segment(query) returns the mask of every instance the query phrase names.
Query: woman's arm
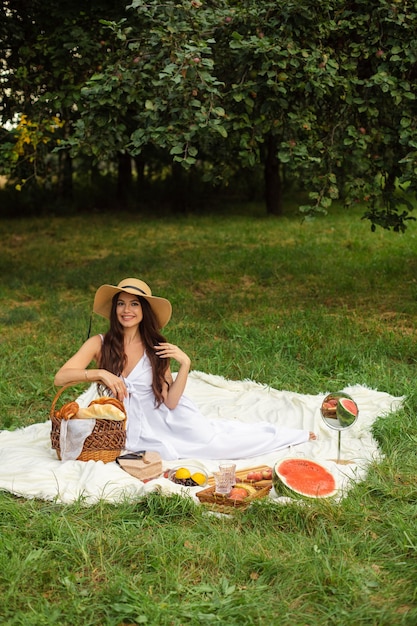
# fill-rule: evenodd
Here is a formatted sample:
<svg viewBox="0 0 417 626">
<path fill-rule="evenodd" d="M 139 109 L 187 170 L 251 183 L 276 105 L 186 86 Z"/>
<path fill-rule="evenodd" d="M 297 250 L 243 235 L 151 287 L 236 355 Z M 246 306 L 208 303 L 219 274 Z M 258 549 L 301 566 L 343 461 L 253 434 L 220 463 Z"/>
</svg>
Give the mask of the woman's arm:
<svg viewBox="0 0 417 626">
<path fill-rule="evenodd" d="M 175 359 L 180 365 L 175 381 L 173 380 L 170 368 L 169 367 L 166 373 L 166 379 L 169 384 L 163 392 L 164 402 L 168 408 L 173 409 L 176 407 L 184 391 L 191 365 L 191 361 L 187 354 L 182 351 L 179 347 L 169 343 L 161 343 L 155 347 L 156 354 L 162 358 L 168 358 Z"/>
<path fill-rule="evenodd" d="M 68 384 L 74 384 L 82 382 L 98 382 L 108 387 L 115 397 L 122 401 L 127 394 L 127 391 L 122 379 L 105 369 L 87 369 L 89 365 L 92 361 L 99 361 L 101 349 L 101 337 L 98 335 L 88 339 L 81 347 L 59 370 L 55 375 L 54 382 L 55 386 L 62 386 Z"/>
</svg>

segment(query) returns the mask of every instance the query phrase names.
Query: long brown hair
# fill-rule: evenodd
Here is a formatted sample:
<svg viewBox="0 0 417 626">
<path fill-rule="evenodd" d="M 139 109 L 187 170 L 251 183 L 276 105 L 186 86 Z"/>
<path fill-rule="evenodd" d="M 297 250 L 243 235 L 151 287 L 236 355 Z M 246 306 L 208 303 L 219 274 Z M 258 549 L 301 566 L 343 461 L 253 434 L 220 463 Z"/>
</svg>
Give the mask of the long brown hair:
<svg viewBox="0 0 417 626">
<path fill-rule="evenodd" d="M 148 301 L 140 296 L 136 296 L 142 307 L 143 318 L 139 324 L 139 330 L 144 346 L 145 351 L 151 363 L 152 369 L 152 388 L 155 396 L 156 406 L 160 406 L 163 401 L 162 391 L 164 382 L 167 382 L 165 376 L 170 363 L 170 359 L 160 357 L 155 354 L 155 346 L 162 342 L 166 341 L 165 337 L 160 333 L 156 317 Z M 124 351 L 124 334 L 123 327 L 120 323 L 117 317 L 117 304 L 120 294 L 118 292 L 112 299 L 112 304 L 110 316 L 110 327 L 103 340 L 99 367 L 107 370 L 118 376 L 121 375 L 126 363 L 127 357 Z"/>
</svg>

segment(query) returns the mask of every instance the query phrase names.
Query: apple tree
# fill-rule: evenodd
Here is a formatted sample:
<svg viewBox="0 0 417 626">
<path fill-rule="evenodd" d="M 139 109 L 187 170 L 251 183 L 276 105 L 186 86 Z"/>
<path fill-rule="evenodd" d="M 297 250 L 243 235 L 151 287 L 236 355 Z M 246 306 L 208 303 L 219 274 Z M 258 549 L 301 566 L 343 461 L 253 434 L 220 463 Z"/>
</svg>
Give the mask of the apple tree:
<svg viewBox="0 0 417 626">
<path fill-rule="evenodd" d="M 2 57 L 4 97 L 0 110 L 3 120 L 24 114 L 19 140 L 3 141 L 2 162 L 16 155 L 16 146 L 31 151 L 35 160 L 60 137 L 59 154 L 85 156 L 97 162 L 106 160 L 170 163 L 189 171 L 198 171 L 212 181 L 226 180 L 237 171 L 264 171 L 267 212 L 277 214 L 281 211 L 283 187 L 290 178 L 310 196 L 301 209 L 306 215 L 326 211 L 334 199 L 342 199 L 347 207 L 356 201 L 366 205 L 365 216 L 375 226 L 404 231 L 417 190 L 416 61 L 417 7 L 411 0 L 302 0 L 264 0 L 133 0 L 126 9 L 104 0 L 88 4 L 77 2 L 69 8 L 45 7 L 35 0 L 26 16 L 26 2 L 3 2 L 1 30 L 6 34 Z"/>
<path fill-rule="evenodd" d="M 300 208 L 306 213 L 325 212 L 335 198 L 342 198 L 347 206 L 356 201 L 367 204 L 365 215 L 373 224 L 400 231 L 405 229 L 416 190 L 416 112 L 416 87 L 417 57 L 414 34 L 417 30 L 417 8 L 414 2 L 363 0 L 345 3 L 339 0 L 268 2 L 259 3 L 249 1 L 231 3 L 228 31 L 222 39 L 221 70 L 217 73 L 225 82 L 223 105 L 229 120 L 229 141 L 238 140 L 239 161 L 254 164 L 263 160 L 265 165 L 267 206 L 270 212 L 279 211 L 280 184 L 282 180 L 278 169 L 284 167 L 310 190 L 310 202 Z"/>
<path fill-rule="evenodd" d="M 388 0 L 354 1 L 328 0 L 321 2 L 290 0 L 285 2 L 246 0 L 180 0 L 176 2 L 153 0 L 132 0 L 126 21 L 106 23 L 119 43 L 113 47 L 114 54 L 108 58 L 103 71 L 92 76 L 83 89 L 85 101 L 73 145 L 87 144 L 98 156 L 119 146 L 132 155 L 145 154 L 152 147 L 161 150 L 186 168 L 205 165 L 205 176 L 226 177 L 236 168 L 264 168 L 267 212 L 279 213 L 281 208 L 283 169 L 310 191 L 310 201 L 300 208 L 306 213 L 325 212 L 333 200 L 341 197 L 347 206 L 354 202 L 368 203 L 365 215 L 373 224 L 403 231 L 409 218 L 416 181 L 416 57 L 413 35 L 417 26 L 417 14 L 413 2 Z"/>
</svg>

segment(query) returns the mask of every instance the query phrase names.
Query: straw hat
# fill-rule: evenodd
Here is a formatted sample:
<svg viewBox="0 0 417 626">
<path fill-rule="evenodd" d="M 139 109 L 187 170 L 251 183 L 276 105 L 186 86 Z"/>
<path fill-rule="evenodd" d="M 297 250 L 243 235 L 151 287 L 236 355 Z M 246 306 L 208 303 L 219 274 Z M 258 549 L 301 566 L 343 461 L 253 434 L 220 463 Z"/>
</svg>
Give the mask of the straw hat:
<svg viewBox="0 0 417 626">
<path fill-rule="evenodd" d="M 110 318 L 112 299 L 115 294 L 123 292 L 142 297 L 148 301 L 158 321 L 159 327 L 162 328 L 167 324 L 171 316 L 172 310 L 171 304 L 167 299 L 159 297 L 153 296 L 150 287 L 144 282 L 135 278 L 126 278 L 116 286 L 106 284 L 99 287 L 95 295 L 93 307 L 94 312 L 106 318 Z"/>
</svg>

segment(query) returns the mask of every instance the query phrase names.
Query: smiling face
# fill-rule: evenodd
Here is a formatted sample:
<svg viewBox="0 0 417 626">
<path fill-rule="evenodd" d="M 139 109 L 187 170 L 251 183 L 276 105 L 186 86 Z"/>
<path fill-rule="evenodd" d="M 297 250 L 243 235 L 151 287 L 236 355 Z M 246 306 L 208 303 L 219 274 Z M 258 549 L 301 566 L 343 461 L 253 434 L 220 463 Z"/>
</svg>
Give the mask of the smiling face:
<svg viewBox="0 0 417 626">
<path fill-rule="evenodd" d="M 136 296 L 121 292 L 117 297 L 116 310 L 117 319 L 124 328 L 130 328 L 139 324 L 143 318 L 143 313 L 141 304 Z"/>
</svg>

